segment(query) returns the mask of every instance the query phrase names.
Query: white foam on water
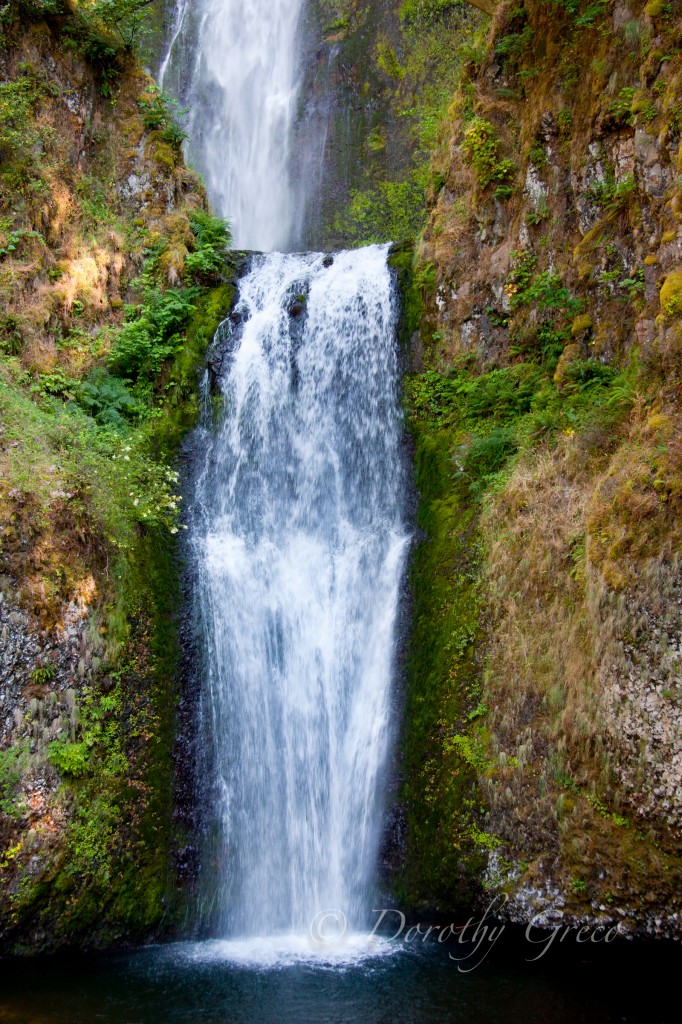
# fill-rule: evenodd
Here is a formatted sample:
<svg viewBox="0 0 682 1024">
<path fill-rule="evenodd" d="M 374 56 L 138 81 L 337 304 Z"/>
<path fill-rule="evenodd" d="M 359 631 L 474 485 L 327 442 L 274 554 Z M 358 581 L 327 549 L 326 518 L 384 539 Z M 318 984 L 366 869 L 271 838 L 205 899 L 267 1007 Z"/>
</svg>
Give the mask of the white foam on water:
<svg viewBox="0 0 682 1024">
<path fill-rule="evenodd" d="M 216 940 L 193 944 L 184 944 L 173 947 L 173 954 L 197 963 L 217 964 L 221 963 L 254 969 L 275 969 L 300 966 L 335 969 L 356 967 L 376 959 L 397 955 L 404 949 L 400 944 L 365 933 L 352 933 L 335 942 L 317 943 L 307 935 L 289 934 L 238 940 Z"/>
</svg>

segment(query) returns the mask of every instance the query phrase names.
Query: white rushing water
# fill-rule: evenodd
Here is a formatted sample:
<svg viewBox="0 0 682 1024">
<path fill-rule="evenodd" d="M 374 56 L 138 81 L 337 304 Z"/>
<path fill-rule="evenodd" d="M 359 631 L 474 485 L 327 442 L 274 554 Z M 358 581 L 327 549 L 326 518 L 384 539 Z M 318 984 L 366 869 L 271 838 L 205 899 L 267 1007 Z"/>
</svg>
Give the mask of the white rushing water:
<svg viewBox="0 0 682 1024">
<path fill-rule="evenodd" d="M 381 793 L 390 737 L 391 686 L 399 589 L 408 542 L 402 514 L 404 478 L 401 460 L 395 301 L 385 246 L 337 254 L 332 263 L 319 254 L 257 256 L 241 284 L 234 326 L 220 331 L 213 365 L 220 364 L 221 423 L 215 430 L 208 415 L 200 438 L 206 444 L 193 515 L 201 626 L 207 649 L 202 715 L 207 750 L 204 781 L 213 810 L 210 903 L 217 934 L 230 938 L 310 933 L 323 943 L 347 925 L 349 933 L 368 927 L 382 821 Z M 340 911 L 344 918 L 320 918 L 328 910 Z"/>
<path fill-rule="evenodd" d="M 232 223 L 236 246 L 265 251 L 287 248 L 295 234 L 298 211 L 291 180 L 290 149 L 298 91 L 298 63 L 297 32 L 304 0 L 176 0 L 175 18 L 167 52 L 158 75 L 161 86 L 170 90 L 189 110 L 190 158 L 204 175 L 214 209 Z"/>
</svg>

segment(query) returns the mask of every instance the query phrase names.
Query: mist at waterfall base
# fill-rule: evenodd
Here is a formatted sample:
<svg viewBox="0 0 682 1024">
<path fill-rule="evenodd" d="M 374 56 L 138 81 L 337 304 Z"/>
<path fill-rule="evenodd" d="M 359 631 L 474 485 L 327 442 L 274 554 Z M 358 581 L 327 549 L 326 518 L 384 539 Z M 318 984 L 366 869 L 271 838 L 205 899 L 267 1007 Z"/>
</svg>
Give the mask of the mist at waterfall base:
<svg viewBox="0 0 682 1024">
<path fill-rule="evenodd" d="M 200 751 L 206 841 L 202 857 L 202 894 L 198 909 L 215 935 L 236 940 L 259 940 L 264 957 L 307 943 L 314 921 L 325 943 L 343 921 L 343 950 L 352 950 L 369 924 L 381 832 L 383 780 L 390 738 L 395 619 L 408 539 L 402 513 L 406 484 L 400 449 L 401 430 L 395 296 L 384 245 L 328 257 L 318 254 L 257 256 L 240 284 L 238 305 L 218 335 L 209 358 L 220 408 L 217 426 L 211 401 L 194 445 L 201 453 L 189 523 L 197 578 L 197 632 L 203 652 Z"/>
</svg>

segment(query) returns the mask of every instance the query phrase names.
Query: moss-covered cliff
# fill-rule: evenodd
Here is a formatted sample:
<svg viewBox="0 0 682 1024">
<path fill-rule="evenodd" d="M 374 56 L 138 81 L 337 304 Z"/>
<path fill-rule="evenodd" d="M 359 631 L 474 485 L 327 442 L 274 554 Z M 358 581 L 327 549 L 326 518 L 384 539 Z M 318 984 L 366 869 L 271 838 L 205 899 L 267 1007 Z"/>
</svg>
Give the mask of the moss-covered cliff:
<svg viewBox="0 0 682 1024">
<path fill-rule="evenodd" d="M 512 0 L 498 4 L 487 41 L 464 69 L 433 164 L 429 217 L 419 253 L 412 296 L 422 297 L 425 312 L 413 345 L 414 369 L 406 388 L 414 435 L 423 533 L 412 572 L 416 611 L 409 666 L 405 787 L 410 832 L 401 894 L 415 905 L 447 907 L 502 891 L 509 898 L 503 913 L 515 919 L 618 921 L 625 930 L 680 934 L 682 700 L 680 586 L 680 369 L 682 304 L 677 299 L 682 261 L 680 131 L 682 80 L 679 3 Z"/>
<path fill-rule="evenodd" d="M 457 3 L 436 4 L 395 0 L 311 0 L 306 6 L 302 31 L 304 74 L 301 90 L 301 108 L 294 157 L 297 175 L 302 181 L 306 212 L 303 242 L 307 247 L 334 247 L 413 238 L 423 226 L 426 193 L 431 179 L 430 156 L 455 88 L 461 66 L 484 20 L 473 8 Z"/>
<path fill-rule="evenodd" d="M 0 498 L 0 950 L 41 949 L 151 936 L 172 928 L 179 911 L 183 836 L 173 820 L 173 754 L 180 665 L 178 536 L 181 529 L 176 458 L 179 442 L 197 414 L 197 366 L 231 299 L 225 225 L 208 216 L 203 188 L 181 159 L 182 130 L 121 37 L 93 14 L 93 5 L 38 1 L 3 5 L 0 19 Z"/>
</svg>

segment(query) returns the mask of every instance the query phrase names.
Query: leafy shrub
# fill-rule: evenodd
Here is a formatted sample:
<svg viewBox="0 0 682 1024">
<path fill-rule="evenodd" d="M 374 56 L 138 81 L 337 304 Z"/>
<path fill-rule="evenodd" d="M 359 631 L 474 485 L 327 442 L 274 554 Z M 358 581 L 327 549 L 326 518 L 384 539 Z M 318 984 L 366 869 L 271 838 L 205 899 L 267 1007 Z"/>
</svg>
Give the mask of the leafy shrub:
<svg viewBox="0 0 682 1024">
<path fill-rule="evenodd" d="M 40 233 L 33 230 L 22 229 L 11 230 L 6 233 L 4 242 L 0 242 L 0 259 L 11 255 L 19 248 L 23 239 L 28 238 L 40 239 L 44 243 L 43 237 Z"/>
<path fill-rule="evenodd" d="M 127 47 L 133 47 L 144 25 L 144 13 L 146 8 L 150 7 L 156 0 L 94 0 L 91 9 L 93 18 L 101 21 L 103 25 L 115 31 Z"/>
<path fill-rule="evenodd" d="M 495 48 L 496 55 L 504 56 L 510 56 L 516 58 L 521 56 L 531 48 L 535 31 L 531 26 L 527 25 L 520 33 L 506 35 L 500 39 Z"/>
<path fill-rule="evenodd" d="M 577 0 L 553 0 L 555 5 L 562 8 L 575 19 L 575 23 L 577 27 L 589 27 L 599 18 L 604 15 L 610 0 Z"/>
<path fill-rule="evenodd" d="M 611 171 L 604 182 L 596 182 L 591 185 L 589 191 L 590 197 L 603 206 L 606 212 L 611 213 L 615 212 L 626 206 L 636 189 L 636 184 L 634 178 L 630 173 L 617 183 Z"/>
<path fill-rule="evenodd" d="M 449 15 L 462 6 L 462 0 L 403 0 L 400 9 L 400 18 L 405 25 L 425 27 L 447 19 Z"/>
<path fill-rule="evenodd" d="M 152 288 L 146 293 L 144 305 L 129 308 L 127 320 L 120 331 L 112 348 L 109 359 L 110 366 L 115 374 L 135 378 L 152 378 L 158 374 L 163 363 L 180 349 L 182 342 L 180 333 L 189 320 L 196 307 L 191 303 L 196 293 L 191 289 L 180 291 L 170 289 L 164 292 Z"/>
<path fill-rule="evenodd" d="M 159 132 L 163 140 L 178 149 L 188 137 L 184 123 L 188 111 L 179 107 L 176 101 L 168 96 L 158 89 L 151 89 L 139 102 L 144 126 L 149 130 Z"/>
<path fill-rule="evenodd" d="M 85 221 L 90 228 L 96 228 L 111 221 L 112 217 L 111 207 L 103 184 L 95 178 L 83 174 L 75 189 Z"/>
<path fill-rule="evenodd" d="M 15 158 L 29 158 L 33 147 L 41 141 L 40 131 L 34 127 L 33 108 L 36 98 L 35 86 L 30 78 L 25 77 L 14 81 L 0 82 L 0 163 Z"/>
<path fill-rule="evenodd" d="M 22 12 L 26 17 L 41 18 L 47 16 L 60 14 L 64 13 L 65 7 L 64 0 L 23 0 L 22 7 Z"/>
<path fill-rule="evenodd" d="M 514 264 L 505 285 L 505 292 L 513 310 L 523 305 L 535 305 L 539 311 L 557 311 L 565 315 L 575 316 L 582 308 L 582 302 L 574 298 L 564 285 L 559 274 L 551 271 L 536 273 L 537 259 L 531 252 L 521 250 L 512 253 Z"/>
<path fill-rule="evenodd" d="M 58 369 L 53 372 L 48 374 L 41 374 L 38 383 L 32 387 L 32 391 L 37 394 L 54 397 L 60 397 L 72 401 L 75 397 L 75 390 L 77 386 L 77 382 L 72 378 L 67 376 L 63 370 Z"/>
<path fill-rule="evenodd" d="M 617 97 L 611 101 L 608 110 L 610 116 L 613 121 L 619 124 L 632 124 L 632 104 L 637 90 L 633 87 L 626 86 L 621 89 Z"/>
<path fill-rule="evenodd" d="M 82 776 L 88 771 L 89 752 L 85 743 L 71 743 L 63 741 L 53 741 L 48 748 L 48 758 L 61 775 L 77 778 Z"/>
<path fill-rule="evenodd" d="M 499 158 L 499 152 L 500 142 L 491 123 L 480 117 L 475 117 L 469 124 L 465 132 L 462 144 L 462 148 L 469 162 L 476 174 L 482 189 L 494 182 L 502 182 L 511 175 L 514 169 L 514 163 L 509 158 Z"/>
</svg>

